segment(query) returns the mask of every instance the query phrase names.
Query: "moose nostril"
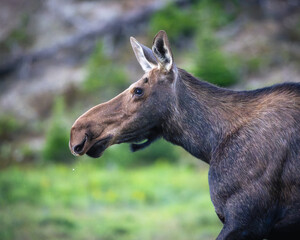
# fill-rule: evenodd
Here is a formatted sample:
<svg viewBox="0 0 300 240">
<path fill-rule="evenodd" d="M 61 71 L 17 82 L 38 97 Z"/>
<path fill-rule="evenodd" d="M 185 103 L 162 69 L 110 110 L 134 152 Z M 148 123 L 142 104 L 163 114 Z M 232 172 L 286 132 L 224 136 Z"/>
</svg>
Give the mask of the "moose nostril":
<svg viewBox="0 0 300 240">
<path fill-rule="evenodd" d="M 74 152 L 76 153 L 80 153 L 82 151 L 83 147 L 83 145 L 81 144 L 77 145 L 74 147 Z"/>
<path fill-rule="evenodd" d="M 73 149 L 76 154 L 80 154 L 81 153 L 83 149 L 87 138 L 85 136 L 85 139 L 79 144 L 75 146 L 74 147 Z"/>
</svg>

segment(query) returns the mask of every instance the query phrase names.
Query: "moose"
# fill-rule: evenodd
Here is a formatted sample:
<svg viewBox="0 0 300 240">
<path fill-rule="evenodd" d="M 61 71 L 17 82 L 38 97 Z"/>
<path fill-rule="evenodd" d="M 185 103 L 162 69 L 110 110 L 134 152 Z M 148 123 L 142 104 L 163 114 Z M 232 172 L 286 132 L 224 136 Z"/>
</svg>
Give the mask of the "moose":
<svg viewBox="0 0 300 240">
<path fill-rule="evenodd" d="M 300 233 L 300 83 L 285 83 L 250 91 L 238 91 L 221 88 L 196 78 L 175 64 L 166 31 L 159 31 L 153 41 L 152 49 L 140 44 L 134 37 L 129 38 L 136 57 L 145 73 L 141 78 L 120 94 L 107 102 L 95 106 L 82 115 L 76 120 L 71 129 L 69 146 L 72 153 L 77 156 L 85 154 L 96 159 L 112 144 L 129 143 L 133 152 L 142 149 L 161 137 L 174 144 L 182 147 L 191 154 L 209 164 L 209 182 L 211 199 L 214 205 L 217 216 L 224 225 L 216 240 L 299 239 Z"/>
</svg>

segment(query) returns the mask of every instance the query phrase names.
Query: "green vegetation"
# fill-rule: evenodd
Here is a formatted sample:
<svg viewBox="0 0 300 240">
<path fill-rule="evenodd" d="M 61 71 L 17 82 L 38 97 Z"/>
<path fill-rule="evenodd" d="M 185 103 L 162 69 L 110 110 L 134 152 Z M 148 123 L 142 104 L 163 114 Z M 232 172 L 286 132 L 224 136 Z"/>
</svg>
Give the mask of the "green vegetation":
<svg viewBox="0 0 300 240">
<path fill-rule="evenodd" d="M 44 147 L 42 153 L 44 159 L 48 161 L 65 162 L 70 162 L 72 156 L 68 149 L 68 145 L 70 132 L 70 128 L 66 121 L 64 117 L 65 113 L 65 106 L 63 98 L 57 98 L 54 104 L 52 118 L 49 127 L 46 132 L 45 141 Z"/>
<path fill-rule="evenodd" d="M 128 77 L 123 67 L 117 64 L 115 60 L 106 53 L 102 42 L 99 41 L 94 51 L 89 59 L 87 63 L 87 75 L 85 80 L 83 84 L 83 88 L 86 93 L 94 92 L 101 90 L 101 92 L 105 94 L 105 92 L 114 91 L 114 92 L 124 88 L 124 87 L 128 85 Z"/>
<path fill-rule="evenodd" d="M 179 161 L 178 146 L 177 148 L 164 140 L 158 140 L 150 146 L 143 150 L 132 153 L 130 150 L 129 144 L 122 144 L 113 146 L 104 152 L 104 154 L 99 161 L 100 166 L 130 168 L 136 166 L 146 166 L 152 164 L 156 162 L 163 161 L 173 163 L 175 163 Z"/>
<path fill-rule="evenodd" d="M 231 6 L 231 12 L 228 12 L 225 7 L 226 3 L 225 1 L 209 0 L 194 0 L 194 4 L 191 8 L 191 17 L 195 18 L 197 23 L 197 32 L 201 32 L 203 28 L 208 28 L 215 31 L 233 21 L 236 16 L 233 6 Z M 230 2 L 232 2 L 233 4 L 234 0 Z M 230 1 L 227 1 L 228 4 Z"/>
<path fill-rule="evenodd" d="M 121 240 L 144 239 L 198 239 L 205 240 L 214 239 L 220 230 L 221 225 L 215 214 L 210 200 L 207 179 L 207 171 L 171 165 L 163 163 L 153 165 L 146 168 L 135 168 L 131 170 L 117 169 L 102 169 L 93 164 L 80 162 L 73 166 L 57 165 L 49 165 L 41 167 L 22 168 L 12 167 L 0 173 L 0 239 L 6 240 L 11 239 L 83 239 L 116 239 Z"/>
<path fill-rule="evenodd" d="M 174 3 L 170 3 L 163 9 L 157 12 L 153 16 L 150 21 L 150 36 L 153 37 L 158 31 L 164 29 L 167 33 L 170 41 L 174 42 L 178 41 L 178 38 L 183 37 L 191 36 L 195 32 L 197 28 L 197 22 L 195 17 L 191 15 L 190 9 L 181 9 L 176 5 Z"/>
<path fill-rule="evenodd" d="M 206 32 L 203 28 L 201 35 L 200 33 L 197 40 L 197 54 L 195 57 L 195 62 L 194 66 L 191 70 L 194 75 L 200 78 L 220 86 L 228 86 L 232 85 L 237 82 L 238 78 L 238 68 L 235 59 L 232 57 L 227 56 L 223 53 L 217 40 L 213 36 L 209 29 L 206 29 Z"/>
<path fill-rule="evenodd" d="M 195 61 L 194 65 L 191 69 L 191 71 L 195 76 L 212 83 L 221 86 L 229 86 L 235 84 L 238 79 L 238 71 L 237 62 L 233 56 L 226 55 L 221 48 L 220 40 L 215 36 L 218 29 L 232 21 L 233 15 L 225 12 L 220 2 L 203 0 L 199 2 L 196 6 L 194 15 L 198 16 L 197 17 L 198 26 L 196 40 L 196 53 L 194 56 Z"/>
<path fill-rule="evenodd" d="M 196 34 L 204 28 L 216 29 L 226 25 L 234 18 L 234 14 L 225 12 L 224 7 L 220 1 L 204 0 L 194 0 L 192 6 L 187 8 L 178 5 L 174 3 L 169 3 L 166 7 L 159 11 L 154 14 L 150 21 L 150 27 L 149 25 L 150 34 L 148 35 L 152 36 L 162 29 L 168 33 L 168 36 L 172 42 L 176 42 L 182 38 L 186 39 L 191 36 Z"/>
<path fill-rule="evenodd" d="M 2 114 L 4 115 L 0 115 L 0 141 L 13 139 L 17 134 L 18 136 L 18 132 L 23 131 L 24 124 L 14 116 L 10 114 L 5 114 L 7 115 Z"/>
<path fill-rule="evenodd" d="M 7 115 L 2 114 L 1 116 L 0 114 L 0 168 L 8 165 L 12 162 L 16 160 L 16 151 L 11 143 L 11 141 L 15 140 L 23 133 L 27 131 L 22 121 L 11 114 L 5 114 Z"/>
<path fill-rule="evenodd" d="M 195 34 L 195 47 L 197 50 L 193 52 L 191 58 L 194 59 L 194 63 L 190 70 L 195 76 L 215 84 L 222 86 L 230 86 L 237 82 L 239 74 L 236 60 L 231 56 L 224 54 L 220 46 L 220 41 L 215 37 L 216 32 L 220 27 L 224 26 L 234 19 L 234 14 L 225 12 L 224 7 L 219 1 L 213 1 L 204 0 L 200 1 L 194 1 L 194 3 L 191 7 L 183 9 L 173 3 L 168 5 L 162 10 L 156 13 L 150 22 L 150 31 L 151 35 L 155 34 L 158 30 L 163 29 L 167 32 L 171 42 L 177 43 L 181 41 L 186 41 L 187 37 Z M 187 44 L 182 43 L 178 43 L 182 46 Z"/>
<path fill-rule="evenodd" d="M 10 33 L 2 43 L 0 43 L 0 49 L 4 50 L 5 51 L 10 50 L 16 47 L 24 47 L 30 45 L 32 41 L 32 37 L 28 28 L 30 19 L 30 16 L 27 14 L 22 14 L 19 19 L 19 23 Z"/>
</svg>

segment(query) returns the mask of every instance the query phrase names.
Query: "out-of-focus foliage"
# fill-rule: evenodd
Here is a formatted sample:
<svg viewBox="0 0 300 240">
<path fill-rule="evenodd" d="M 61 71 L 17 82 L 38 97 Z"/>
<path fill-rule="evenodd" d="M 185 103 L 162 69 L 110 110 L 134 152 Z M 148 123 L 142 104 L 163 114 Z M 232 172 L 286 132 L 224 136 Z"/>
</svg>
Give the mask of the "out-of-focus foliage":
<svg viewBox="0 0 300 240">
<path fill-rule="evenodd" d="M 29 15 L 25 14 L 23 14 L 20 18 L 19 23 L 10 33 L 5 39 L 4 41 L 0 42 L 0 49 L 5 52 L 11 51 L 15 51 L 14 50 L 31 44 L 32 40 L 32 38 L 28 29 L 28 24 L 30 19 Z"/>
<path fill-rule="evenodd" d="M 0 239 L 70 239 L 74 240 L 85 239 L 115 239 L 124 240 L 141 239 L 145 240 L 156 239 L 170 239 L 174 240 L 187 239 L 197 239 L 208 240 L 215 239 L 221 227 L 220 221 L 214 213 L 213 206 L 210 200 L 207 179 L 207 170 L 200 171 L 195 169 L 185 167 L 159 163 L 147 168 L 130 169 L 102 169 L 91 164 L 79 162 L 76 166 L 52 165 L 28 169 L 13 167 L 0 174 L 0 210 L 1 214 L 0 223 Z"/>
<path fill-rule="evenodd" d="M 191 11 L 191 15 L 190 16 L 196 19 L 197 25 L 197 31 L 200 32 L 205 28 L 209 28 L 215 30 L 219 29 L 219 28 L 224 26 L 232 21 L 236 16 L 236 14 L 234 10 L 236 8 L 233 9 L 229 12 L 225 10 L 225 4 L 230 2 L 234 3 L 235 1 L 234 0 L 230 1 L 207 0 L 195 0 L 193 7 L 189 10 Z"/>
<path fill-rule="evenodd" d="M 192 11 L 194 11 L 193 16 L 196 16 L 198 25 L 196 41 L 196 49 L 194 57 L 194 66 L 190 69 L 195 76 L 220 86 L 230 86 L 237 82 L 238 77 L 238 73 L 234 58 L 223 53 L 220 47 L 219 41 L 215 35 L 217 29 L 229 23 L 233 18 L 231 14 L 226 13 L 219 1 L 213 1 L 203 0 L 196 4 Z"/>
<path fill-rule="evenodd" d="M 235 63 L 235 59 L 229 56 L 225 55 L 222 51 L 218 42 L 213 36 L 213 34 L 210 29 L 207 28 L 206 30 L 202 29 L 201 33 L 199 33 L 197 40 L 197 53 L 195 56 L 194 65 L 192 69 L 192 73 L 196 76 L 202 79 L 210 82 L 217 85 L 222 86 L 228 86 L 232 85 L 237 82 L 238 76 L 238 69 Z"/>
<path fill-rule="evenodd" d="M 0 116 L 0 168 L 9 165 L 13 162 L 17 161 L 19 155 L 17 151 L 13 145 L 12 146 L 12 141 L 16 141 L 20 135 L 26 131 L 25 127 L 23 122 L 11 114 L 4 115 L 4 114 Z"/>
<path fill-rule="evenodd" d="M 68 145 L 70 132 L 70 128 L 65 119 L 65 115 L 66 111 L 64 102 L 62 98 L 57 98 L 54 105 L 52 113 L 52 118 L 49 127 L 46 132 L 45 141 L 44 147 L 42 153 L 43 158 L 48 161 L 59 162 L 68 162 L 72 159 L 72 155 L 68 150 Z"/>
<path fill-rule="evenodd" d="M 105 53 L 103 44 L 100 40 L 92 54 L 87 63 L 87 75 L 85 80 L 83 83 L 83 90 L 87 93 L 93 93 L 100 90 L 103 92 L 113 89 L 113 91 L 120 90 L 124 88 L 128 83 L 128 77 L 123 66 L 119 65 L 115 60 L 106 53 Z"/>
<path fill-rule="evenodd" d="M 4 114 L 0 116 L 0 138 L 2 141 L 11 139 L 15 138 L 18 134 L 19 132 L 23 131 L 23 124 L 14 116 L 9 114 L 5 115 Z"/>
<path fill-rule="evenodd" d="M 190 36 L 194 34 L 197 28 L 197 20 L 195 16 L 191 15 L 191 9 L 181 9 L 176 5 L 174 3 L 170 3 L 163 9 L 154 14 L 155 15 L 151 18 L 150 25 L 150 36 L 154 36 L 158 31 L 164 29 L 167 33 L 170 41 L 174 42 L 178 41 L 182 37 L 186 37 Z"/>
<path fill-rule="evenodd" d="M 176 163 L 179 159 L 179 155 L 176 147 L 169 143 L 164 140 L 158 140 L 145 149 L 133 153 L 130 150 L 129 144 L 124 144 L 113 146 L 107 150 L 101 158 L 101 159 L 97 160 L 97 164 L 100 164 L 106 166 L 113 166 L 117 167 L 130 168 L 140 166 L 144 166 L 152 164 L 155 162 L 160 161 L 172 163 Z"/>
<path fill-rule="evenodd" d="M 161 29 L 166 30 L 171 41 L 176 42 L 195 34 L 196 38 L 196 49 L 191 57 L 195 60 L 193 62 L 194 66 L 190 67 L 191 72 L 197 77 L 215 84 L 222 86 L 230 86 L 237 82 L 238 76 L 238 71 L 233 58 L 224 54 L 220 48 L 220 44 L 215 35 L 217 29 L 229 23 L 234 17 L 234 13 L 226 13 L 222 5 L 219 1 L 211 1 L 203 0 L 201 1 L 194 1 L 193 6 L 186 9 L 182 9 L 178 5 L 170 4 L 165 8 L 155 14 L 150 23 L 150 31 L 151 35 Z"/>
</svg>

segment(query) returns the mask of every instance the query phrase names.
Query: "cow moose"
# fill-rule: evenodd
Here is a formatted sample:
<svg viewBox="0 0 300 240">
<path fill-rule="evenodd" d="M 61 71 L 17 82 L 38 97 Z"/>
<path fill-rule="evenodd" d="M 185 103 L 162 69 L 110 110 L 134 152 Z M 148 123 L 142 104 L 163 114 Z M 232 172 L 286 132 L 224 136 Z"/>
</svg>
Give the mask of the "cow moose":
<svg viewBox="0 0 300 240">
<path fill-rule="evenodd" d="M 130 41 L 135 55 L 145 74 L 127 89 L 111 100 L 93 107 L 77 119 L 71 129 L 69 148 L 75 156 L 86 154 L 92 157 L 100 157 L 106 148 L 114 144 L 129 142 L 133 151 L 143 149 L 159 138 L 163 138 L 168 141 L 183 148 L 191 154 L 209 164 L 209 182 L 211 199 L 214 205 L 216 213 L 224 225 L 216 240 L 299 239 L 300 235 L 300 83 L 286 83 L 249 91 L 237 91 L 225 89 L 197 79 L 184 70 L 177 67 L 174 61 L 167 34 L 161 30 L 154 38 L 152 50 L 131 37 Z"/>
</svg>

